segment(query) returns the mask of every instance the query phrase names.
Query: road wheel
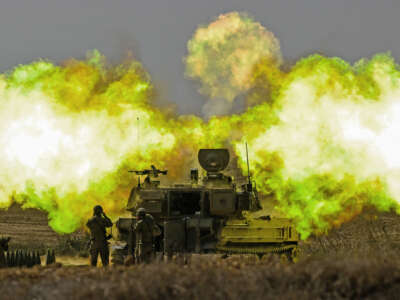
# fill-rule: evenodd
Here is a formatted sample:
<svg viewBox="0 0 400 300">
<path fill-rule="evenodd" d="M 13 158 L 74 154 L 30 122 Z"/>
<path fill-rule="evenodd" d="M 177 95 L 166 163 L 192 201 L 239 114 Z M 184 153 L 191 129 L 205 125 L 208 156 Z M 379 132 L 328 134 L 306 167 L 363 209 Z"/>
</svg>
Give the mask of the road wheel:
<svg viewBox="0 0 400 300">
<path fill-rule="evenodd" d="M 298 262 L 300 255 L 300 250 L 297 246 L 296 248 L 293 248 L 291 252 L 292 261 L 295 263 Z"/>
</svg>

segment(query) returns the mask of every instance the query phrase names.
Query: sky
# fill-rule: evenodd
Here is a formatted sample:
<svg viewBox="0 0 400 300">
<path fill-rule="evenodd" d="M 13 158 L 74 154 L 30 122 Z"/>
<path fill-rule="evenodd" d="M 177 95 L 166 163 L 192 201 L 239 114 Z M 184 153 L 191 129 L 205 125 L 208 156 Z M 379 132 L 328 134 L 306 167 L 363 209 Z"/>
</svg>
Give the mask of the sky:
<svg viewBox="0 0 400 300">
<path fill-rule="evenodd" d="M 207 99 L 196 91 L 200 84 L 185 77 L 183 58 L 187 55 L 187 43 L 199 25 L 205 25 L 214 20 L 220 14 L 232 11 L 246 12 L 273 33 L 280 40 L 282 53 L 286 61 L 293 63 L 300 58 L 313 53 L 320 53 L 330 56 L 337 56 L 352 62 L 364 57 L 370 57 L 376 53 L 390 51 L 396 60 L 400 60 L 400 1 L 393 0 L 214 0 L 52 0 L 1 0 L 0 5 L 0 72 L 6 72 L 18 65 L 27 63 L 42 58 L 58 63 L 70 58 L 84 58 L 88 50 L 97 49 L 113 62 L 117 62 L 130 50 L 149 72 L 158 92 L 160 101 L 175 103 L 177 111 L 182 114 L 193 114 L 201 115 L 201 110 Z"/>
</svg>

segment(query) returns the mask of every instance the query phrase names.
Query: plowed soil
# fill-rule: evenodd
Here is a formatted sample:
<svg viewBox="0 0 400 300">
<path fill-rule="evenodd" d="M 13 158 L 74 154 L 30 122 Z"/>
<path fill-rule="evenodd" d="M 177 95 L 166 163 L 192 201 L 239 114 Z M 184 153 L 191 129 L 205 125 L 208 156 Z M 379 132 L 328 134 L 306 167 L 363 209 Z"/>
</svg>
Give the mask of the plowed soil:
<svg viewBox="0 0 400 300">
<path fill-rule="evenodd" d="M 11 249 L 23 248 L 26 249 L 37 249 L 58 248 L 70 238 L 76 237 L 80 237 L 84 234 L 82 231 L 69 235 L 59 235 L 49 227 L 47 213 L 43 211 L 31 208 L 23 209 L 18 204 L 13 204 L 7 209 L 0 210 L 0 236 L 9 236 L 12 238 L 9 244 Z"/>
<path fill-rule="evenodd" d="M 0 210 L 0 234 L 12 237 L 10 244 L 10 246 L 15 245 L 37 246 L 42 245 L 49 247 L 56 245 L 61 237 L 51 229 L 48 225 L 47 213 L 34 209 L 22 209 L 17 205 L 12 205 L 8 210 Z"/>
</svg>

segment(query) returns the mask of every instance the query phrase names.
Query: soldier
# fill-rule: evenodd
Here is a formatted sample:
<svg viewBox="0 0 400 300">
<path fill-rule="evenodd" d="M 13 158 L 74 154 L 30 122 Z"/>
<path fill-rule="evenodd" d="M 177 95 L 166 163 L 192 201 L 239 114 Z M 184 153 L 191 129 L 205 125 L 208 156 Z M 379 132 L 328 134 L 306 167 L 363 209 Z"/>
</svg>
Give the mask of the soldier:
<svg viewBox="0 0 400 300">
<path fill-rule="evenodd" d="M 8 251 L 8 244 L 11 238 L 9 237 L 5 238 L 0 238 L 0 268 L 5 267 L 7 267 L 7 262 L 6 257 L 4 253 L 6 251 Z"/>
<path fill-rule="evenodd" d="M 145 208 L 138 208 L 136 216 L 137 216 L 137 220 L 133 230 L 136 236 L 135 259 L 136 263 L 149 263 L 152 259 L 155 253 L 154 244 L 154 237 L 161 234 L 160 228 L 156 225 L 154 219 L 150 214 L 146 214 Z"/>
<path fill-rule="evenodd" d="M 100 255 L 103 266 L 108 266 L 109 262 L 109 249 L 107 240 L 112 237 L 110 236 L 112 235 L 106 236 L 106 228 L 113 225 L 112 221 L 107 217 L 100 205 L 96 205 L 94 208 L 94 214 L 92 218 L 88 221 L 86 225 L 90 229 L 91 235 L 91 240 L 90 253 L 91 257 L 90 261 L 92 266 L 97 266 L 97 260 L 99 253 Z"/>
</svg>

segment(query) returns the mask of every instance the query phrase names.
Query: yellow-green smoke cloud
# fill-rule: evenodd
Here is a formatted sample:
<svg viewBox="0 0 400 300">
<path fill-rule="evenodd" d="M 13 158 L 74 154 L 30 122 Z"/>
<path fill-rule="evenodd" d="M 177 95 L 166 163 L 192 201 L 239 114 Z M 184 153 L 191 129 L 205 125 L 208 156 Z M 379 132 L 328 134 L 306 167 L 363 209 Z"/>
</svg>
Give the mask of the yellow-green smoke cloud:
<svg viewBox="0 0 400 300">
<path fill-rule="evenodd" d="M 123 213 L 132 180 L 126 170 L 148 168 L 151 163 L 170 170 L 169 175 L 176 179 L 192 166 L 199 147 L 229 147 L 235 150 L 241 166 L 246 169 L 243 141 L 248 140 L 253 177 L 262 193 L 275 196 L 282 213 L 292 218 L 304 238 L 315 232 L 324 232 L 361 212 L 364 207 L 373 206 L 382 210 L 399 209 L 400 193 L 400 69 L 390 55 L 384 54 L 351 65 L 342 59 L 313 55 L 300 60 L 288 71 L 282 70 L 279 43 L 266 29 L 243 14 L 231 13 L 221 16 L 209 25 L 198 29 L 188 45 L 189 52 L 186 58 L 188 76 L 202 80 L 203 91 L 212 97 L 221 97 L 231 100 L 238 94 L 251 89 L 247 100 L 254 105 L 242 114 L 211 118 L 207 123 L 194 116 L 177 116 L 156 108 L 152 102 L 154 90 L 149 77 L 137 61 L 127 61 L 111 67 L 101 54 L 94 50 L 85 61 L 70 60 L 58 66 L 44 60 L 16 67 L 13 71 L 0 76 L 0 206 L 6 207 L 13 201 L 48 211 L 51 227 L 60 232 L 71 232 L 83 224 L 94 205 L 99 203 L 114 216 Z"/>
<path fill-rule="evenodd" d="M 305 238 L 314 231 L 326 231 L 334 224 L 339 224 L 357 214 L 366 206 L 370 205 L 385 210 L 398 207 L 400 200 L 400 143 L 400 74 L 398 67 L 389 55 L 377 55 L 371 61 L 362 60 L 353 66 L 340 59 L 314 55 L 301 60 L 288 72 L 278 88 L 271 112 L 280 120 L 255 133 L 247 134 L 254 163 L 256 181 L 263 192 L 275 194 L 279 202 L 279 208 L 288 216 L 294 218 L 298 228 Z M 244 152 L 238 145 L 238 151 Z"/>
<path fill-rule="evenodd" d="M 301 59 L 287 71 L 282 70 L 279 43 L 271 33 L 246 15 L 233 12 L 221 16 L 207 26 L 200 27 L 188 43 L 187 74 L 202 81 L 202 92 L 213 98 L 221 97 L 231 100 L 240 93 L 248 91 L 246 102 L 254 106 L 242 114 L 223 118 L 214 117 L 204 127 L 205 132 L 214 131 L 216 141 L 223 136 L 233 145 L 239 158 L 239 162 L 245 170 L 244 140 L 249 141 L 254 177 L 261 192 L 275 196 L 278 201 L 278 209 L 287 216 L 291 217 L 304 238 L 315 232 L 325 232 L 335 225 L 339 225 L 359 213 L 368 205 L 382 210 L 399 209 L 400 195 L 400 143 L 400 76 L 399 67 L 388 53 L 377 55 L 370 60 L 362 60 L 352 65 L 339 58 L 329 58 L 319 55 L 314 55 Z"/>
<path fill-rule="evenodd" d="M 49 62 L 41 61 L 18 67 L 10 73 L 2 76 L 0 80 L 0 163 L 2 167 L 0 171 L 0 206 L 7 207 L 12 200 L 22 202 L 26 205 L 48 210 L 51 227 L 60 232 L 69 232 L 75 230 L 91 212 L 93 205 L 100 203 L 111 212 L 121 212 L 126 202 L 126 193 L 118 193 L 129 185 L 127 168 L 142 168 L 165 159 L 164 155 L 175 146 L 175 137 L 169 128 L 163 114 L 151 105 L 152 86 L 145 73 L 137 62 L 130 62 L 114 67 L 106 67 L 103 57 L 97 52 L 92 52 L 87 61 L 67 61 L 64 66 L 56 66 Z"/>
<path fill-rule="evenodd" d="M 266 58 L 278 65 L 282 61 L 279 42 L 272 33 L 265 29 L 260 23 L 253 21 L 250 17 L 242 13 L 232 12 L 220 16 L 214 21 L 207 26 L 200 27 L 188 43 L 188 54 L 185 59 L 186 65 L 186 74 L 195 79 L 199 79 L 202 84 L 200 92 L 212 98 L 222 98 L 232 101 L 237 95 L 246 91 L 252 87 L 251 74 L 253 69 L 260 59 Z"/>
</svg>

